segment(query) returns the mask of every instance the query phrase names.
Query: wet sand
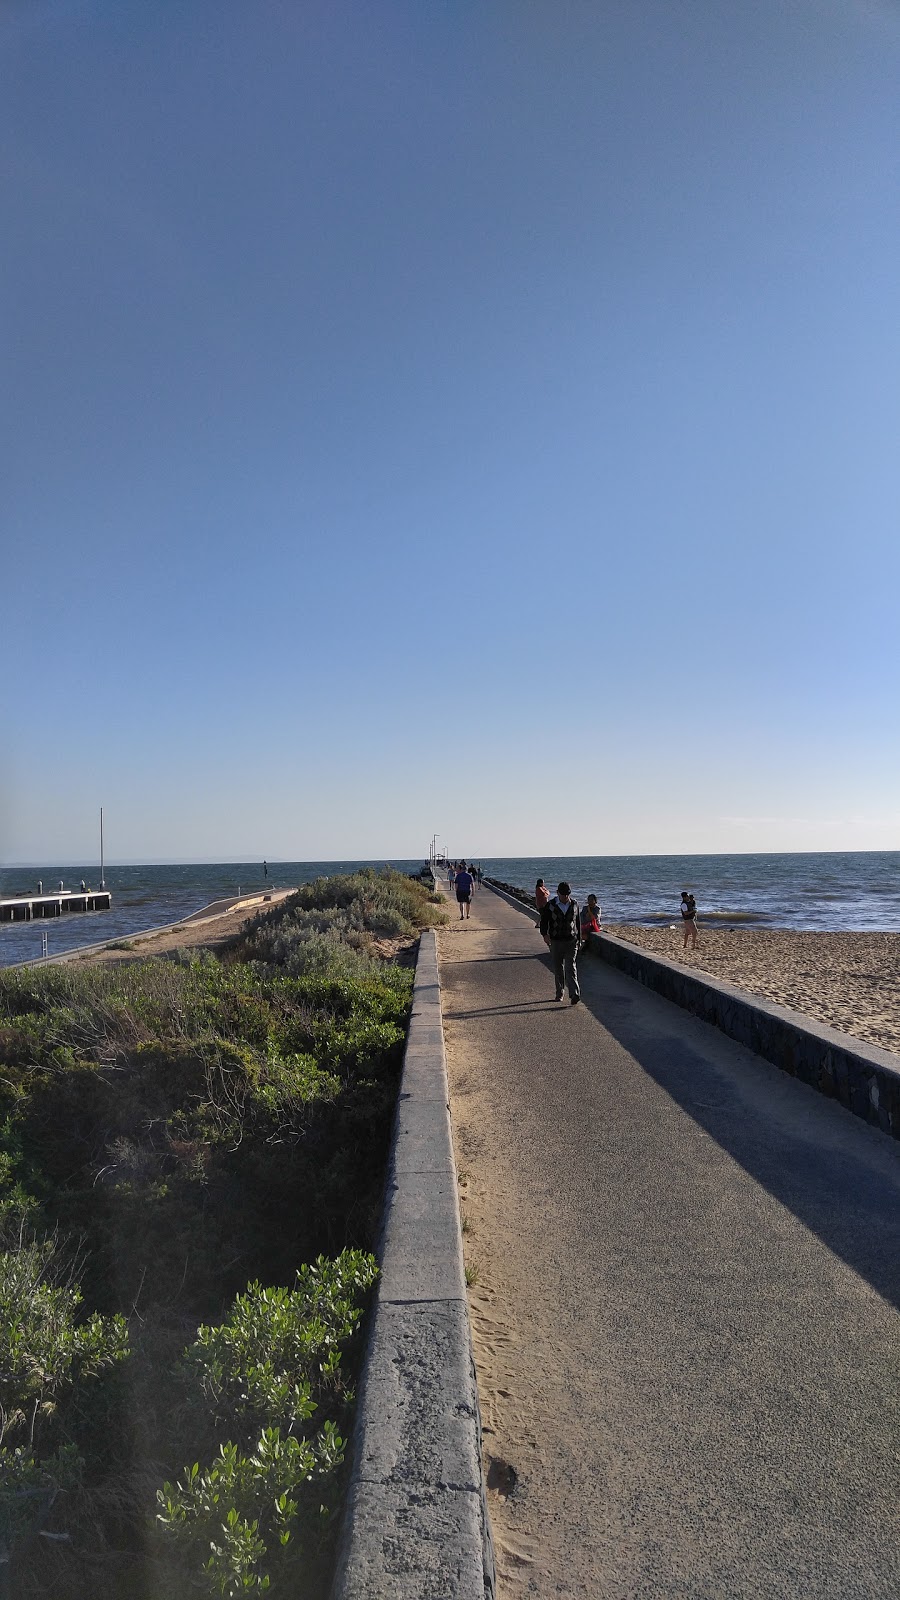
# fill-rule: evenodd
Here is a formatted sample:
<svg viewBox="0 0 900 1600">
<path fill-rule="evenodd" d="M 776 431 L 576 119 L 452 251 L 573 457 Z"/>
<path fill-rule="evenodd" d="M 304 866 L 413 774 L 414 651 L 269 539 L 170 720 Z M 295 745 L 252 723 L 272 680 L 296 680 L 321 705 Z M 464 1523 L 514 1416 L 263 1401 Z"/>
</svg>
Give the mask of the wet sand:
<svg viewBox="0 0 900 1600">
<path fill-rule="evenodd" d="M 663 957 L 710 974 L 728 984 L 800 1012 L 845 1033 L 900 1054 L 900 932 L 802 932 L 783 930 L 709 928 L 699 924 L 697 950 L 682 951 L 682 926 L 654 928 L 604 923 L 604 931 Z"/>
</svg>

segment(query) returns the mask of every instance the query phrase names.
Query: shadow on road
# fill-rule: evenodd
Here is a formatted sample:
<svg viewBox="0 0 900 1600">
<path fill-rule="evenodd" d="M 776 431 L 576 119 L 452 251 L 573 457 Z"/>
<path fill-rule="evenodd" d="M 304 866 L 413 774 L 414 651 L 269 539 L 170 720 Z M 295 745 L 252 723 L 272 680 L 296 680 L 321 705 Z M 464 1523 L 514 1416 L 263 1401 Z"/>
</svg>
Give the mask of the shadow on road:
<svg viewBox="0 0 900 1600">
<path fill-rule="evenodd" d="M 603 971 L 592 974 L 590 965 L 582 969 L 585 1007 L 633 1058 L 723 1149 L 890 1303 L 900 1308 L 900 1148 L 894 1165 L 894 1142 L 861 1122 L 843 1108 L 823 1101 L 812 1089 L 783 1075 L 793 1092 L 772 1105 L 770 1116 L 714 1058 L 716 1051 L 704 1047 L 709 1031 L 719 1040 L 716 1030 L 645 990 L 633 980 L 616 981 L 610 994 Z M 729 1061 L 750 1053 L 726 1040 Z M 603 983 L 604 993 L 584 993 Z"/>
<path fill-rule="evenodd" d="M 543 998 L 539 1000 L 518 1002 L 509 1004 L 482 1007 L 466 1010 L 453 1010 L 445 1007 L 442 1014 L 446 1020 L 464 1020 L 492 1015 L 513 1014 L 531 1014 L 541 1011 L 549 1011 L 562 1012 L 568 1003 L 557 1003 L 552 999 Z"/>
</svg>

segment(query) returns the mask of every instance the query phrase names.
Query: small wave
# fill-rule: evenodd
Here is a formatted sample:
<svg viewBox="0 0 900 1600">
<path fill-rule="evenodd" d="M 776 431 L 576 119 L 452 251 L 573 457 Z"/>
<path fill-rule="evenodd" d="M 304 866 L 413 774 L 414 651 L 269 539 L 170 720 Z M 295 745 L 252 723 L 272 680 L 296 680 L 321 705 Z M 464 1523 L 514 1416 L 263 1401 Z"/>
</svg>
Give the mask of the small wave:
<svg viewBox="0 0 900 1600">
<path fill-rule="evenodd" d="M 698 914 L 700 922 L 718 922 L 750 924 L 754 923 L 765 924 L 770 923 L 774 920 L 771 914 L 747 911 L 738 912 L 723 910 L 714 910 L 706 911 L 701 908 Z"/>
</svg>

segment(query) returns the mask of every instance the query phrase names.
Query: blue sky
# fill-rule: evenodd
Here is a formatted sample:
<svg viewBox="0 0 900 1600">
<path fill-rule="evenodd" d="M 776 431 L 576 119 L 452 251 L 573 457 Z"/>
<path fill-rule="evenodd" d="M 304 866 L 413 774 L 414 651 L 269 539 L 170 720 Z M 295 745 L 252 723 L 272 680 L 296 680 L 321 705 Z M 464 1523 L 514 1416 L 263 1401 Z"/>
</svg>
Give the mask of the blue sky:
<svg viewBox="0 0 900 1600">
<path fill-rule="evenodd" d="M 79 859 L 94 849 L 98 805 L 105 805 L 108 855 L 119 859 L 416 856 L 437 829 L 450 849 L 477 855 L 900 847 L 898 584 L 900 577 L 900 11 L 877 0 L 619 0 L 348 4 L 261 0 L 12 2 L 0 15 L 3 414 L 0 419 L 4 666 L 0 862 Z"/>
</svg>

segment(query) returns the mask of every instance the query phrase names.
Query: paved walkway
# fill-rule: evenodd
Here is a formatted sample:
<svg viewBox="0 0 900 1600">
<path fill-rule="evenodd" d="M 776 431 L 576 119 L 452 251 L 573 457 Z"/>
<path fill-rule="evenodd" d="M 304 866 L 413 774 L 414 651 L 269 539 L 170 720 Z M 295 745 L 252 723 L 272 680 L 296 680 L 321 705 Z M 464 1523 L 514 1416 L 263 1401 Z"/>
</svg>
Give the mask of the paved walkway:
<svg viewBox="0 0 900 1600">
<path fill-rule="evenodd" d="M 476 896 L 471 923 L 453 924 L 439 936 L 448 1060 L 467 1256 L 476 1277 L 471 1302 L 502 1599 L 523 1594 L 590 1596 L 594 1600 L 896 1600 L 900 1592 L 900 1317 L 900 1152 L 892 1141 L 591 956 L 582 963 L 583 1006 L 555 1005 L 552 977 L 532 921 L 484 888 Z"/>
</svg>

